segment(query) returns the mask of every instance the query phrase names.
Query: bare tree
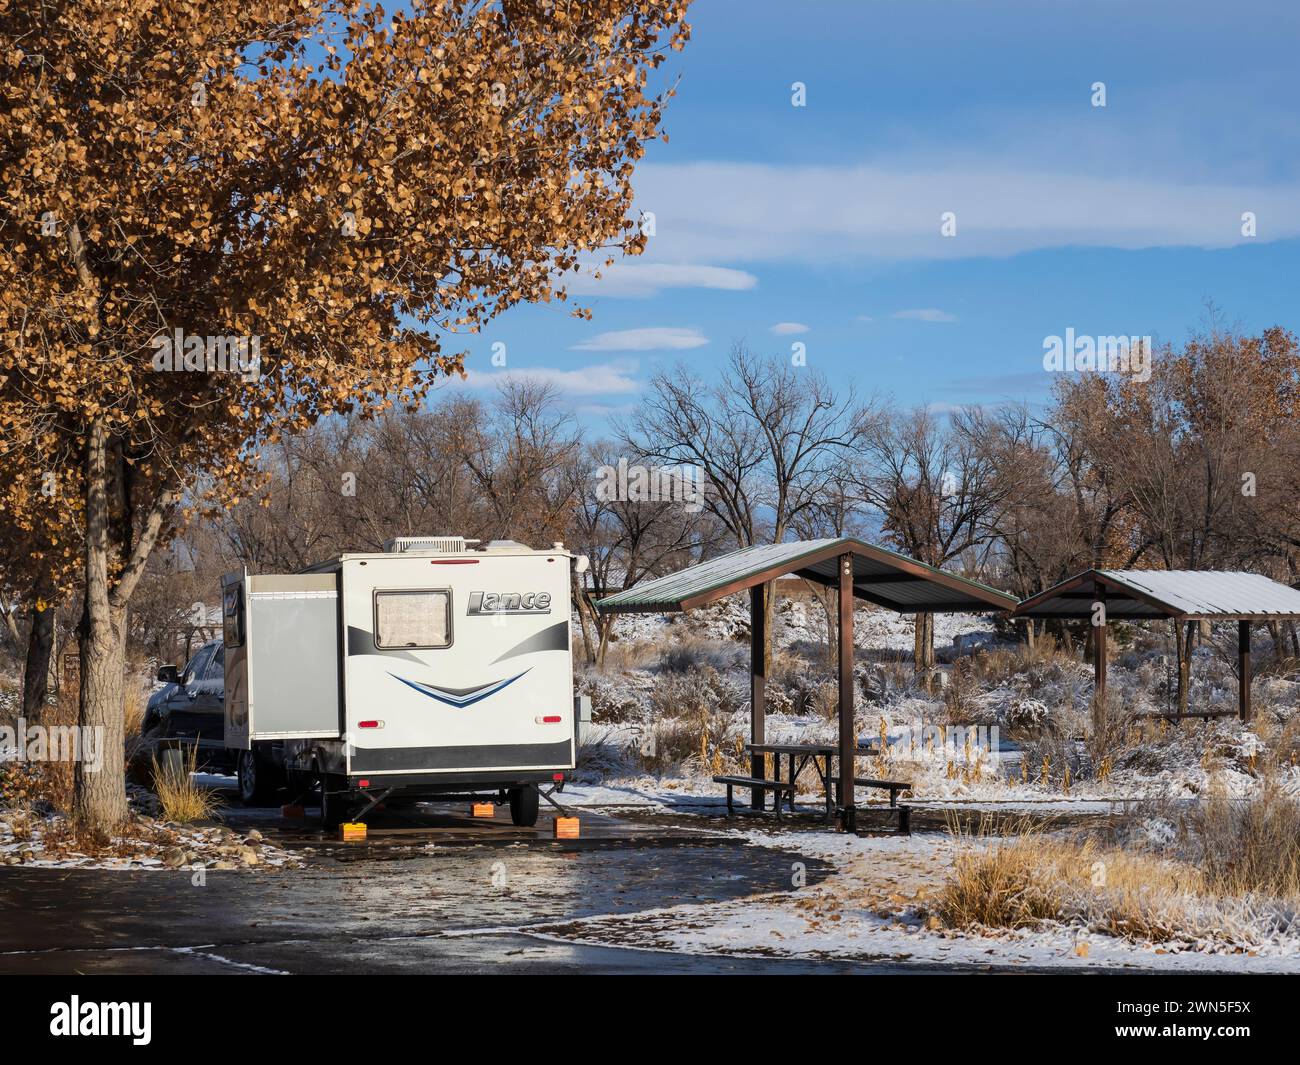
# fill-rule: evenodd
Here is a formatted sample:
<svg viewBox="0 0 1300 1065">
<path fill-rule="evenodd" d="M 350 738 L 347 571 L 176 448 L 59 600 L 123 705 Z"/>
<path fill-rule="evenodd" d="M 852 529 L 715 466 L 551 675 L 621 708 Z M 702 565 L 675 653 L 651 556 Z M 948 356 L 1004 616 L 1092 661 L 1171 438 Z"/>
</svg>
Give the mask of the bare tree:
<svg viewBox="0 0 1300 1065">
<path fill-rule="evenodd" d="M 654 375 L 646 400 L 621 434 L 628 451 L 671 466 L 691 465 L 701 471 L 707 486 L 705 506 L 739 547 L 784 540 L 796 519 L 824 498 L 839 456 L 854 445 L 866 418 L 859 413 L 852 387 L 840 396 L 819 372 L 794 366 L 780 357 L 762 358 L 735 344 L 719 381 L 711 386 L 685 367 Z M 773 596 L 768 593 L 765 656 L 771 656 Z"/>
</svg>

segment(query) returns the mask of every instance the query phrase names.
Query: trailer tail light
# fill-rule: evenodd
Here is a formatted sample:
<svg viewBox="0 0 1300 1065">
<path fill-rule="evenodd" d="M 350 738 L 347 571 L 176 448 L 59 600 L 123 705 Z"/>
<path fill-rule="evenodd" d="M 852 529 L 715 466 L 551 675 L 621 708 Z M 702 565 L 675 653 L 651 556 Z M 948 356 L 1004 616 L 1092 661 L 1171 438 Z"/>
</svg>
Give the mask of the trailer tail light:
<svg viewBox="0 0 1300 1065">
<path fill-rule="evenodd" d="M 358 781 L 358 786 L 361 788 L 368 788 L 371 782 L 367 779 L 362 779 Z"/>
<path fill-rule="evenodd" d="M 374 729 L 383 727 L 383 722 L 380 720 L 366 720 L 358 722 L 358 727 L 364 729 Z"/>
<path fill-rule="evenodd" d="M 559 715 L 548 715 L 546 716 L 540 716 L 535 719 L 537 723 L 560 723 L 563 718 Z"/>
<path fill-rule="evenodd" d="M 560 782 L 564 781 L 564 774 L 558 772 L 553 774 L 553 781 Z"/>
</svg>

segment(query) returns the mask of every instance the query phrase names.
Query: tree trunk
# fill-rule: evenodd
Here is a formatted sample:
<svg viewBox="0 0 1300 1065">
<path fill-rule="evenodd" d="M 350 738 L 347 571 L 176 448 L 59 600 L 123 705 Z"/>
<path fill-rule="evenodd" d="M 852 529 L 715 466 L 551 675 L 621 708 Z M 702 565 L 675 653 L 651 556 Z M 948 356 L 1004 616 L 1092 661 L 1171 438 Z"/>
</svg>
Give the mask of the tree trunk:
<svg viewBox="0 0 1300 1065">
<path fill-rule="evenodd" d="M 78 760 L 74 777 L 76 815 L 92 830 L 109 833 L 127 820 L 124 765 L 125 608 L 112 605 L 109 586 L 109 536 L 110 514 L 107 500 L 106 435 L 102 422 L 93 422 L 87 439 L 86 486 L 85 613 L 80 642 L 80 726 L 93 730 L 101 756 L 97 768 Z"/>
<path fill-rule="evenodd" d="M 776 581 L 765 584 L 764 637 L 763 657 L 764 671 L 764 676 L 771 676 L 774 641 L 774 617 Z"/>
<path fill-rule="evenodd" d="M 608 647 L 615 619 L 615 615 L 605 615 L 598 618 L 598 627 L 599 639 L 596 657 L 596 664 L 598 669 L 603 671 Z"/>
<path fill-rule="evenodd" d="M 29 724 L 37 723 L 41 720 L 48 693 L 50 662 L 53 649 L 55 611 L 52 605 L 46 604 L 42 610 L 39 603 L 34 603 L 31 612 L 31 622 L 24 667 L 22 713 Z"/>
<path fill-rule="evenodd" d="M 934 668 L 935 663 L 934 640 L 934 618 L 932 613 L 917 613 L 914 617 L 914 652 L 915 672 L 924 673 Z"/>
<path fill-rule="evenodd" d="M 838 624 L 837 593 L 835 589 L 829 588 L 818 588 L 817 595 L 825 613 L 827 626 L 826 663 L 828 667 L 833 667 L 837 661 L 838 651 Z"/>
<path fill-rule="evenodd" d="M 4 616 L 5 630 L 12 644 L 15 653 L 21 652 L 23 648 L 23 641 L 16 622 L 16 606 L 8 609 L 0 605 L 0 612 Z"/>
<path fill-rule="evenodd" d="M 1273 652 L 1274 660 L 1280 662 L 1285 654 L 1285 650 L 1283 642 L 1282 629 L 1280 622 L 1275 620 L 1267 622 L 1267 626 L 1273 646 Z"/>
<path fill-rule="evenodd" d="M 589 604 L 579 575 L 574 571 L 571 576 L 574 605 L 578 614 L 584 650 L 584 658 L 588 667 L 595 662 L 595 656 L 592 641 L 589 631 Z"/>
<path fill-rule="evenodd" d="M 1180 626 L 1175 620 L 1174 624 L 1177 655 L 1177 693 L 1175 707 L 1176 714 L 1181 717 L 1187 713 L 1189 700 L 1191 656 L 1194 645 L 1197 622 L 1189 622 L 1184 626 Z"/>
</svg>

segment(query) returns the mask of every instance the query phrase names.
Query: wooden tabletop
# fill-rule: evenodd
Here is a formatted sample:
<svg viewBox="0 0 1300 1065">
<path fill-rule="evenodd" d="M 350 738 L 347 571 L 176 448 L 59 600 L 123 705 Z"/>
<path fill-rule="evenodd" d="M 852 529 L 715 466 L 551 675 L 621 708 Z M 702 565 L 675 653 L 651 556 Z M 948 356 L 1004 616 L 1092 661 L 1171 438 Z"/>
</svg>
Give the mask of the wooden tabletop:
<svg viewBox="0 0 1300 1065">
<path fill-rule="evenodd" d="M 838 754 L 839 749 L 838 744 L 792 743 L 751 744 L 747 743 L 743 749 L 753 753 L 807 754 L 814 755 Z M 878 742 L 870 745 L 859 744 L 851 749 L 855 755 L 878 754 L 879 747 Z"/>
<path fill-rule="evenodd" d="M 787 744 L 776 743 L 772 744 L 746 744 L 745 749 L 753 753 L 775 753 L 820 755 L 833 754 L 837 749 L 835 745 L 828 744 L 789 743 Z"/>
</svg>

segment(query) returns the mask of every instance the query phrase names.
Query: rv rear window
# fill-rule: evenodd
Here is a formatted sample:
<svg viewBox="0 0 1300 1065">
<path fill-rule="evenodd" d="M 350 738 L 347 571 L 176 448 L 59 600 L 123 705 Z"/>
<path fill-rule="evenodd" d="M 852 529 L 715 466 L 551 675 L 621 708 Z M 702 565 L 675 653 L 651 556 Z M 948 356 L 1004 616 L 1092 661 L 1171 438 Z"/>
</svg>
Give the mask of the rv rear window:
<svg viewBox="0 0 1300 1065">
<path fill-rule="evenodd" d="M 450 646 L 451 640 L 451 596 L 448 590 L 396 590 L 375 592 L 375 646 L 382 648 L 437 648 Z"/>
<path fill-rule="evenodd" d="M 223 598 L 223 636 L 225 647 L 242 647 L 244 642 L 244 627 L 242 585 L 236 584 L 226 587 Z"/>
</svg>

